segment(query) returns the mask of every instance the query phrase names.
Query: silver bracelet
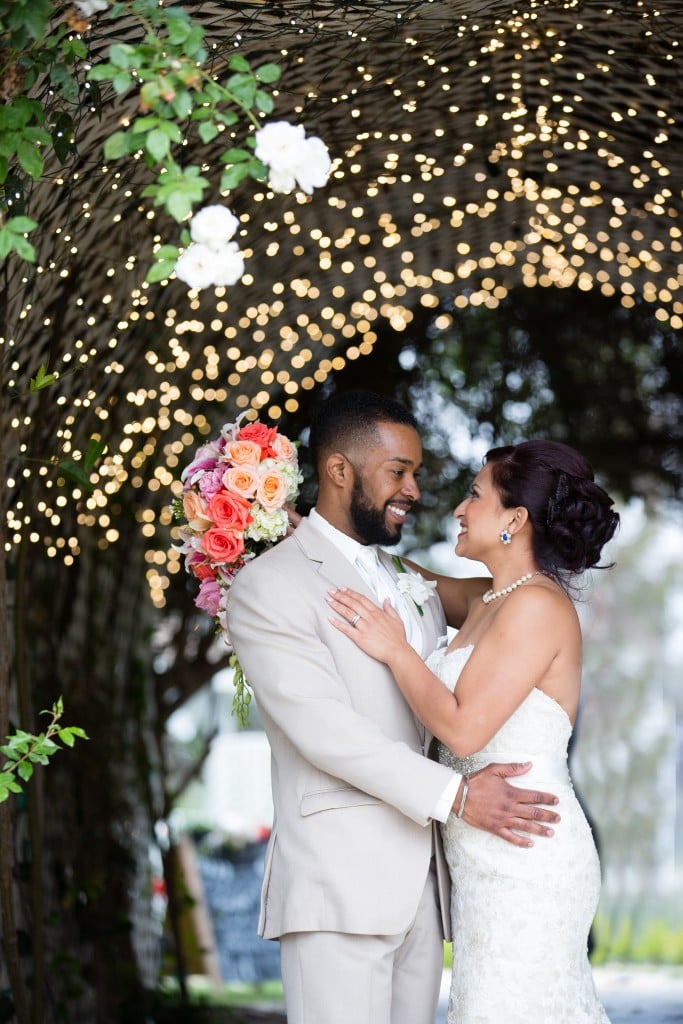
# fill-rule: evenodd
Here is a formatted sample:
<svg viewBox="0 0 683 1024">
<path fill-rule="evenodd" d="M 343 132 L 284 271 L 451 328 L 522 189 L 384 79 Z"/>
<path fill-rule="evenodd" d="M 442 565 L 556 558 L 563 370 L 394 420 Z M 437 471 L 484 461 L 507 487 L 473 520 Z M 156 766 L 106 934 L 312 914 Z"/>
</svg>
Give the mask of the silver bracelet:
<svg viewBox="0 0 683 1024">
<path fill-rule="evenodd" d="M 463 790 L 460 805 L 456 813 L 456 817 L 460 819 L 462 818 L 468 793 L 469 779 L 469 775 L 463 775 Z"/>
</svg>

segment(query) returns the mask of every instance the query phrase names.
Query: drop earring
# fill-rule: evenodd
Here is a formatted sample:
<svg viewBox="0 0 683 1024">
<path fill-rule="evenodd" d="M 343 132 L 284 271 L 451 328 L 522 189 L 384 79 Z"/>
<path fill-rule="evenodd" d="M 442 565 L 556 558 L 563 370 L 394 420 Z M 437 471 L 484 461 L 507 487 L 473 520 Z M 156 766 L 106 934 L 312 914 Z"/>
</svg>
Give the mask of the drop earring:
<svg viewBox="0 0 683 1024">
<path fill-rule="evenodd" d="M 500 539 L 505 546 L 511 543 L 512 537 L 511 533 L 507 529 L 503 529 L 500 534 Z"/>
</svg>

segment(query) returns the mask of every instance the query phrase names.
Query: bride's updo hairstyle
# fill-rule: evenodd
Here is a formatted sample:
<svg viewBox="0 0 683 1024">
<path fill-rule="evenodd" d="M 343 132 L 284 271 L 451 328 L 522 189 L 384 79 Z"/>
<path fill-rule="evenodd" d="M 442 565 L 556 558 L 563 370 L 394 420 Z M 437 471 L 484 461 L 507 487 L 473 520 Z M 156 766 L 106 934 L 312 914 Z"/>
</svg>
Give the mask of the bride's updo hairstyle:
<svg viewBox="0 0 683 1024">
<path fill-rule="evenodd" d="M 485 462 L 491 466 L 492 480 L 503 506 L 509 508 L 521 506 L 527 509 L 533 532 L 533 550 L 539 569 L 561 581 L 598 564 L 604 546 L 613 536 L 619 523 L 619 514 L 612 510 L 613 501 L 606 491 L 595 482 L 591 465 L 578 451 L 563 443 L 547 440 L 534 440 L 492 449 L 486 454 Z"/>
</svg>

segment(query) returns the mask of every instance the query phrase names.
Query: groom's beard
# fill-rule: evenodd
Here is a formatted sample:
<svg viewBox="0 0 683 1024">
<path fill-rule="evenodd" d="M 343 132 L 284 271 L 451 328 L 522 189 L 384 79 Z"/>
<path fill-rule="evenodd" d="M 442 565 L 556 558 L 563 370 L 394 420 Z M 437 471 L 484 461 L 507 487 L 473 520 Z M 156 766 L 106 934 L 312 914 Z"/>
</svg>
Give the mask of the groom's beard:
<svg viewBox="0 0 683 1024">
<path fill-rule="evenodd" d="M 401 539 L 402 523 L 393 527 L 389 527 L 385 519 L 386 507 L 392 502 L 388 502 L 381 508 L 373 505 L 366 494 L 358 474 L 356 474 L 351 497 L 350 516 L 358 536 L 362 537 L 365 543 L 393 546 Z"/>
</svg>

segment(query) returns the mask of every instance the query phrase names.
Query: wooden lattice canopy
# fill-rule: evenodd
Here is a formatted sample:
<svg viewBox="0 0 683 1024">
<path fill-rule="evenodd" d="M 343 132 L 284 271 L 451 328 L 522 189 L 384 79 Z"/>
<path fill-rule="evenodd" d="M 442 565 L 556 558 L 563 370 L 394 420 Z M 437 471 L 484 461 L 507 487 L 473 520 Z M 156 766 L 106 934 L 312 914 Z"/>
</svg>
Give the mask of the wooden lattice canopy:
<svg viewBox="0 0 683 1024">
<path fill-rule="evenodd" d="M 142 161 L 105 165 L 102 144 L 137 101 L 108 97 L 100 117 L 82 105 L 77 159 L 34 187 L 29 209 L 42 225 L 38 273 L 14 264 L 9 289 L 10 360 L 17 387 L 44 362 L 64 376 L 43 404 L 42 421 L 32 405 L 13 422 L 19 443 L 78 450 L 90 434 L 100 432 L 110 445 L 94 495 L 83 505 L 81 524 L 101 526 L 104 544 L 117 538 L 108 507 L 122 485 L 142 488 L 141 528 L 154 534 L 156 514 L 153 510 L 202 432 L 250 407 L 277 421 L 338 367 L 371 351 L 381 321 L 403 330 L 418 304 L 447 319 L 449 308 L 471 304 L 495 307 L 513 286 L 597 289 L 628 307 L 640 296 L 674 330 L 683 327 L 683 7 L 679 0 L 527 0 L 518 4 L 501 0 L 393 0 L 346 3 L 290 1 L 285 3 L 187 3 L 206 30 L 217 75 L 237 47 L 250 59 L 278 62 L 283 71 L 274 117 L 296 121 L 325 140 L 335 163 L 328 187 L 308 196 L 275 196 L 252 182 L 225 199 L 242 220 L 241 248 L 248 254 L 247 275 L 238 286 L 194 295 L 176 279 L 159 286 L 142 284 L 154 244 L 175 230 L 139 196 L 146 176 Z M 65 537 L 56 499 L 28 510 L 17 485 L 9 519 L 15 531 L 30 515 L 52 554 L 69 559 L 79 550 L 76 535 Z M 101 17 L 89 32 L 94 59 L 113 42 L 139 29 Z M 153 594 L 158 601 L 168 565 L 163 554 L 149 571 Z M 200 150 L 209 178 L 219 180 L 211 145 Z"/>
</svg>

